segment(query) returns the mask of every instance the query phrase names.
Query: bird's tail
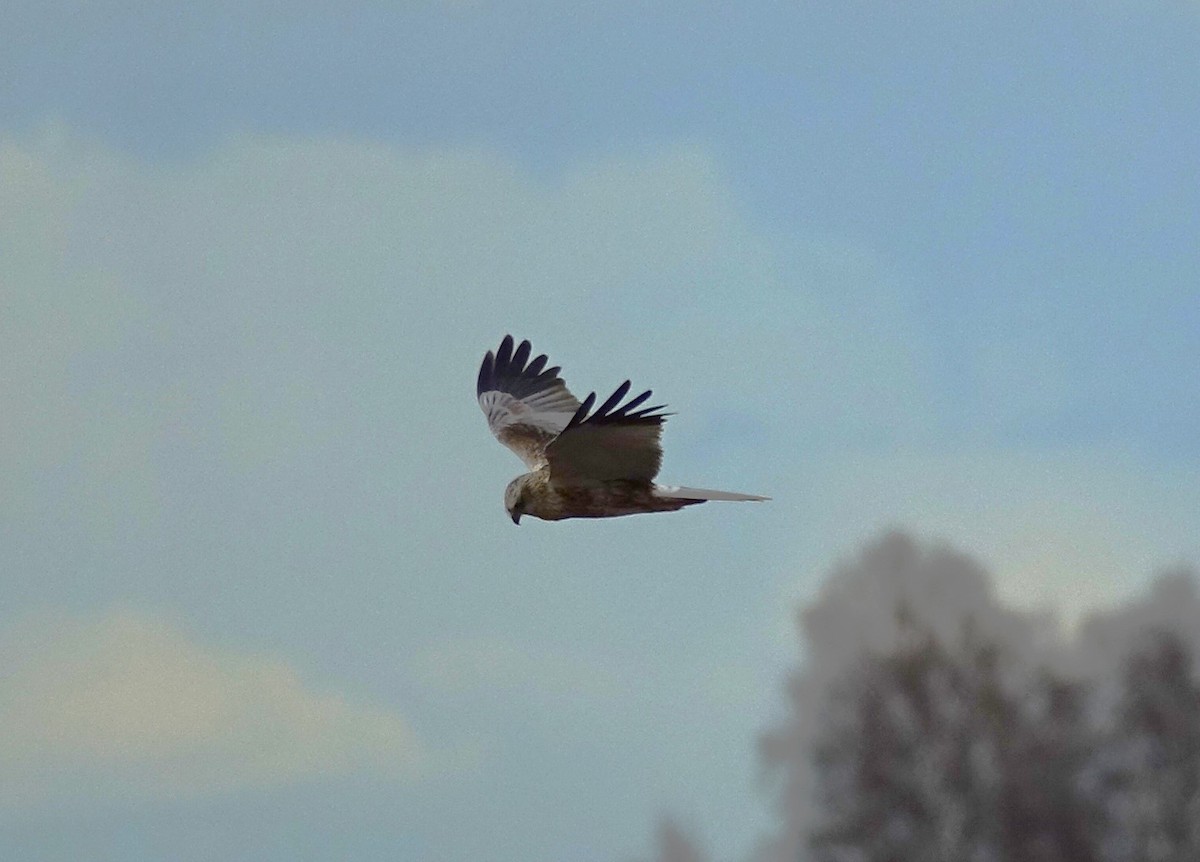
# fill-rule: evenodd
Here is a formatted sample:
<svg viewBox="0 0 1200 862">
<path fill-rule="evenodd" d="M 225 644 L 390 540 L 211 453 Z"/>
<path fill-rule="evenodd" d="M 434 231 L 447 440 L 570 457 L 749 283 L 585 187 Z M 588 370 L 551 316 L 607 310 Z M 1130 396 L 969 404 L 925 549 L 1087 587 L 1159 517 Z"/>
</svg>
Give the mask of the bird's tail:
<svg viewBox="0 0 1200 862">
<path fill-rule="evenodd" d="M 704 501 L 710 500 L 717 501 L 769 501 L 771 497 L 707 489 L 654 485 L 654 495 L 659 497 L 675 499 L 684 499 Z"/>
</svg>

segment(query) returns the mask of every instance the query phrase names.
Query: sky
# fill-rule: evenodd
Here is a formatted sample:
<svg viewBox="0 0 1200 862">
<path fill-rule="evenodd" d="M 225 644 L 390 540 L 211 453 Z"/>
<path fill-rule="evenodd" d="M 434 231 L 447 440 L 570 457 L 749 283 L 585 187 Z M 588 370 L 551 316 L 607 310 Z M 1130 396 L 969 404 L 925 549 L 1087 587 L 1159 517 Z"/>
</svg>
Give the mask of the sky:
<svg viewBox="0 0 1200 862">
<path fill-rule="evenodd" d="M 792 621 L 840 563 L 895 526 L 971 554 L 993 577 L 999 602 L 1052 611 L 1066 625 L 1142 594 L 1159 570 L 1200 559 L 1200 148 L 1200 8 L 1193 1 L 740 3 L 664 2 L 118 3 L 12 2 L 0 8 L 0 587 L 0 722 L 0 823 L 18 857 L 32 860 L 209 859 L 629 860 L 662 848 L 739 860 L 775 822 L 755 742 L 785 712 L 784 681 L 800 650 Z M 479 359 L 507 333 L 533 341 L 579 395 L 633 379 L 677 411 L 665 429 L 664 482 L 772 495 L 769 505 L 709 505 L 655 517 L 513 526 L 503 510 L 503 486 L 524 468 L 490 437 L 472 392 Z"/>
</svg>

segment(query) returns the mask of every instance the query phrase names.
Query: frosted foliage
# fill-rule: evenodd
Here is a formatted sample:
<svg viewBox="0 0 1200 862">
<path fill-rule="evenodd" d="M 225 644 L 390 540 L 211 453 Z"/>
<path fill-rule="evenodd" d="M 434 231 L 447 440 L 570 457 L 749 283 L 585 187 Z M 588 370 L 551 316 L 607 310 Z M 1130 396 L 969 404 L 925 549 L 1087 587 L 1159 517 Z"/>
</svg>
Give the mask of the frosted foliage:
<svg viewBox="0 0 1200 862">
<path fill-rule="evenodd" d="M 1084 809 L 1071 778 L 1082 762 L 1080 752 L 1061 733 L 1080 721 L 1076 690 L 1062 681 L 1044 678 L 1019 691 L 1005 680 L 1001 657 L 993 646 L 965 637 L 952 646 L 943 646 L 931 634 L 915 632 L 891 654 L 868 657 L 831 696 L 815 751 L 818 818 L 809 834 L 809 856 L 819 862 L 906 860 L 989 862 L 1012 859 L 1085 861 Z"/>
<path fill-rule="evenodd" d="M 857 557 L 836 567 L 815 601 L 796 615 L 805 648 L 805 663 L 788 679 L 788 720 L 760 740 L 760 753 L 770 775 L 780 780 L 777 797 L 783 828 L 758 854 L 766 862 L 791 862 L 808 857 L 812 835 L 824 830 L 823 859 L 843 860 L 887 858 L 888 848 L 918 845 L 937 855 L 927 858 L 991 859 L 988 840 L 972 838 L 976 825 L 958 790 L 965 785 L 986 794 L 1000 768 L 995 739 L 944 739 L 924 745 L 931 728 L 969 728 L 973 722 L 997 722 L 985 711 L 1002 706 L 973 704 L 968 685 L 981 685 L 947 648 L 969 642 L 982 661 L 985 643 L 1005 643 L 1011 661 L 989 667 L 987 684 L 996 688 L 1021 684 L 1003 677 L 1022 674 L 1033 656 L 1044 654 L 1055 630 L 1046 617 L 1012 611 L 997 602 L 986 570 L 970 557 L 944 546 L 924 546 L 902 533 L 891 533 L 866 546 Z M 870 847 L 835 841 L 827 811 L 840 787 L 886 778 L 903 800 L 894 809 L 880 793 L 855 814 L 861 827 L 871 833 Z M 928 824 L 929 811 L 944 813 L 934 827 Z"/>
<path fill-rule="evenodd" d="M 987 570 L 963 553 L 893 533 L 865 546 L 856 558 L 835 568 L 816 599 L 797 613 L 805 660 L 787 681 L 787 718 L 760 740 L 760 755 L 775 786 L 781 828 L 758 851 L 754 862 L 1195 862 L 1200 859 L 1200 689 L 1195 670 L 1200 652 L 1200 604 L 1194 571 L 1183 567 L 1160 575 L 1145 594 L 1088 619 L 1072 634 L 1063 631 L 1052 612 L 1015 611 L 996 600 Z"/>
<path fill-rule="evenodd" d="M 1200 690 L 1195 675 L 1193 654 L 1179 636 L 1164 632 L 1154 634 L 1128 659 L 1122 693 L 1097 770 L 1106 816 L 1103 843 L 1105 860 L 1144 860 L 1148 862 L 1189 862 L 1200 859 Z"/>
<path fill-rule="evenodd" d="M 687 834 L 675 821 L 669 818 L 665 818 L 660 821 L 657 831 L 657 853 L 656 862 L 707 862 L 707 858 L 694 839 Z"/>
</svg>

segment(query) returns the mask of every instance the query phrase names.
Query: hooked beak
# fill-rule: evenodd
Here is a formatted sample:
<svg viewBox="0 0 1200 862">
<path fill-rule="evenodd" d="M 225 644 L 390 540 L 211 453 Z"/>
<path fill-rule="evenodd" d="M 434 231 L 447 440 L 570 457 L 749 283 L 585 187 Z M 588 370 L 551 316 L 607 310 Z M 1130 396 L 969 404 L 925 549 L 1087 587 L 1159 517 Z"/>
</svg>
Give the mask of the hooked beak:
<svg viewBox="0 0 1200 862">
<path fill-rule="evenodd" d="M 521 513 L 514 511 L 511 515 L 512 520 L 514 524 L 519 526 L 521 515 Z"/>
</svg>

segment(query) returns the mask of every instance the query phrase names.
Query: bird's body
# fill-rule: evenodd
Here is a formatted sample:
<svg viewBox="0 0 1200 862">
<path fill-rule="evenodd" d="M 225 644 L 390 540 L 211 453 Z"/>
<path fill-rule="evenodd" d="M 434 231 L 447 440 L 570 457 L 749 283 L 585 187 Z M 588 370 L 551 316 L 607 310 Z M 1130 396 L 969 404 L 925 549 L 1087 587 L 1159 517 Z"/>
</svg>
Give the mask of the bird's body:
<svg viewBox="0 0 1200 862">
<path fill-rule="evenodd" d="M 660 430 L 666 415 L 661 406 L 641 407 L 651 394 L 649 390 L 622 404 L 631 386 L 627 380 L 593 413 L 594 392 L 581 403 L 569 392 L 556 367 L 544 370 L 548 358 L 544 354 L 530 361 L 531 345 L 525 340 L 514 350 L 512 336 L 505 336 L 497 353 L 488 352 L 481 365 L 477 388 L 478 399 L 494 435 L 523 460 L 532 471 L 513 480 L 505 491 L 505 507 L 516 524 L 524 513 L 545 520 L 612 517 L 650 512 L 673 511 L 710 500 L 766 500 L 759 496 L 701 489 L 660 486 L 653 481 L 661 462 Z"/>
<path fill-rule="evenodd" d="M 563 485 L 552 482 L 547 467 L 518 477 L 514 482 L 520 483 L 521 512 L 545 520 L 560 520 L 568 518 L 600 518 L 642 513 L 678 510 L 686 506 L 701 503 L 705 500 L 663 496 L 655 492 L 660 487 L 650 482 L 618 479 L 580 485 Z"/>
</svg>

